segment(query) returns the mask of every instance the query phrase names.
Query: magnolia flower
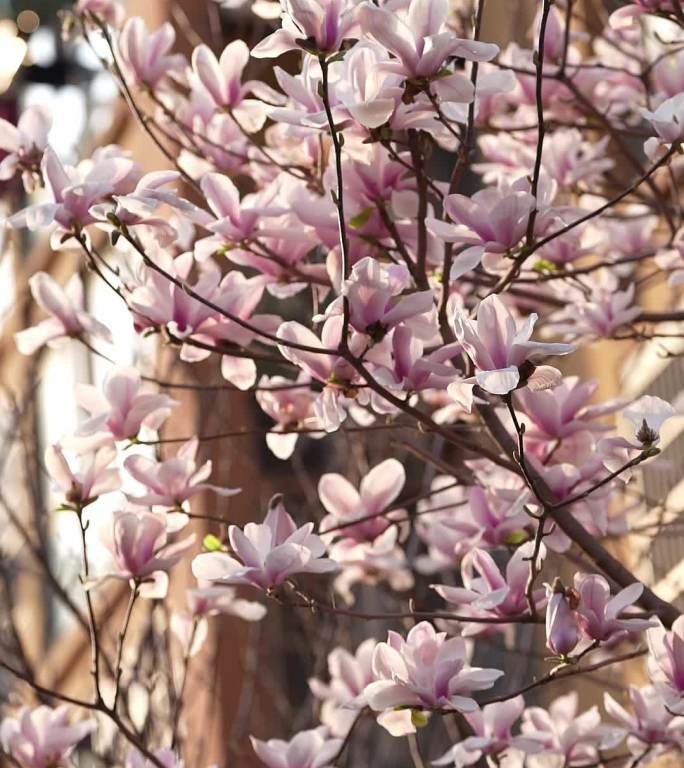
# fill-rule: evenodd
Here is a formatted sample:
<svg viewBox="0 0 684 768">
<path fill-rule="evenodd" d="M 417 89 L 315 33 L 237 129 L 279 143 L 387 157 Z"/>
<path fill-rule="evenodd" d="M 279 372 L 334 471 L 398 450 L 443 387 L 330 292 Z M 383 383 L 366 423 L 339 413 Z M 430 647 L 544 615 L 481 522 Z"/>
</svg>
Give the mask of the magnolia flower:
<svg viewBox="0 0 684 768">
<path fill-rule="evenodd" d="M 358 492 L 343 476 L 333 473 L 324 474 L 319 481 L 318 493 L 322 503 L 329 514 L 321 521 L 320 528 L 322 535 L 330 528 L 342 527 L 334 534 L 359 541 L 371 541 L 383 532 L 391 523 L 391 518 L 381 513 L 386 512 L 402 491 L 406 477 L 403 466 L 395 459 L 388 459 L 370 470 L 362 480 Z M 396 510 L 403 516 L 403 510 Z"/>
<path fill-rule="evenodd" d="M 480 302 L 477 312 L 477 319 L 473 322 L 464 310 L 458 310 L 454 317 L 454 327 L 457 338 L 476 367 L 475 378 L 453 383 L 448 387 L 449 394 L 469 411 L 472 406 L 472 390 L 475 384 L 491 394 L 504 395 L 521 386 L 528 386 L 534 389 L 543 389 L 555 386 L 561 381 L 561 373 L 556 369 L 547 365 L 537 366 L 537 362 L 547 356 L 568 354 L 575 349 L 571 344 L 536 342 L 530 340 L 534 325 L 539 317 L 533 312 L 520 327 L 515 318 L 497 295 L 493 294 Z"/>
<path fill-rule="evenodd" d="M 64 338 L 77 337 L 87 333 L 95 335 L 111 341 L 111 332 L 106 326 L 84 311 L 83 284 L 77 272 L 72 276 L 64 289 L 46 272 L 36 272 L 29 280 L 32 296 L 40 307 L 51 316 L 35 326 L 15 333 L 16 346 L 22 354 L 30 355 L 45 344 L 55 348 Z"/>
<path fill-rule="evenodd" d="M 608 693 L 604 693 L 604 705 L 606 712 L 616 720 L 626 731 L 628 736 L 627 745 L 633 755 L 642 755 L 646 747 L 650 747 L 649 757 L 655 758 L 672 747 L 684 752 L 684 725 L 679 717 L 667 709 L 655 688 L 650 686 L 639 687 L 629 685 L 629 699 L 635 714 L 631 714 Z"/>
<path fill-rule="evenodd" d="M 91 416 L 77 430 L 77 436 L 102 436 L 102 439 L 135 440 L 143 425 L 153 430 L 163 422 L 177 402 L 166 395 L 149 393 L 139 393 L 142 377 L 136 368 L 116 368 L 107 375 L 102 391 L 97 387 L 89 385 L 79 385 L 76 393 L 78 402 Z"/>
<path fill-rule="evenodd" d="M 40 172 L 51 200 L 30 205 L 8 217 L 6 222 L 9 227 L 36 230 L 55 224 L 59 225 L 52 239 L 53 248 L 57 249 L 68 239 L 63 235 L 72 235 L 80 229 L 96 220 L 91 211 L 94 205 L 115 194 L 121 194 L 131 191 L 139 176 L 138 166 L 117 148 L 104 148 L 94 154 L 91 160 L 83 162 L 76 167 L 64 166 L 52 148 L 47 145 L 41 163 Z"/>
<path fill-rule="evenodd" d="M 529 612 L 529 606 L 527 598 L 527 583 L 530 571 L 530 559 L 534 551 L 534 542 L 528 542 L 517 549 L 507 564 L 505 578 L 489 553 L 477 548 L 472 550 L 463 558 L 461 570 L 464 587 L 453 587 L 442 585 L 430 585 L 434 590 L 449 603 L 456 605 L 467 615 L 483 618 L 489 616 L 500 618 L 509 616 L 516 617 Z M 482 624 L 474 624 L 467 627 L 463 634 L 475 634 L 487 627 Z M 536 606 L 540 608 L 544 601 L 544 590 L 536 590 L 533 596 Z M 538 568 L 545 555 L 545 550 L 542 546 L 538 555 Z M 475 577 L 474 571 L 480 573 L 479 577 Z"/>
<path fill-rule="evenodd" d="M 277 495 L 271 500 L 267 516 L 262 524 L 248 523 L 243 530 L 232 524 L 229 529 L 230 543 L 239 560 L 223 552 L 202 553 L 193 559 L 192 570 L 198 579 L 227 584 L 244 584 L 267 590 L 278 586 L 297 573 L 324 573 L 337 570 L 338 564 L 325 557 L 325 545 L 317 535 L 313 533 L 314 523 L 307 523 L 299 529 L 284 507 L 281 496 Z"/>
<path fill-rule="evenodd" d="M 97 724 L 95 719 L 87 719 L 74 724 L 70 724 L 70 709 L 65 706 L 60 706 L 55 709 L 43 705 L 36 708 L 22 707 L 16 718 L 6 717 L 0 725 L 0 743 L 4 752 L 9 755 L 23 768 L 53 768 L 57 766 L 71 766 L 70 755 L 78 743 L 95 730 Z"/>
<path fill-rule="evenodd" d="M 454 224 L 432 218 L 428 220 L 428 227 L 433 234 L 446 242 L 466 246 L 454 259 L 450 276 L 453 281 L 475 268 L 482 260 L 485 254 L 493 254 L 497 257 L 516 247 L 526 232 L 530 215 L 536 205 L 535 199 L 529 192 L 503 186 L 479 191 L 469 197 L 458 194 L 448 195 L 444 200 L 444 210 Z"/>
<path fill-rule="evenodd" d="M 421 514 L 417 521 L 417 532 L 430 548 L 430 557 L 419 561 L 420 569 L 429 572 L 434 572 L 444 567 L 451 567 L 474 547 L 493 548 L 519 542 L 528 537 L 525 530 L 529 525 L 529 519 L 524 508 L 528 493 L 517 488 L 497 488 L 493 483 L 486 491 L 478 485 L 471 486 L 466 495 L 461 487 L 439 492 L 439 488 L 448 484 L 451 478 L 443 476 L 436 478 L 430 500 L 419 503 L 418 509 Z M 431 514 L 423 514 L 432 507 L 444 507 L 443 511 Z"/>
<path fill-rule="evenodd" d="M 119 27 L 125 16 L 125 11 L 122 5 L 114 0 L 79 0 L 75 3 L 74 10 L 75 14 L 82 14 L 91 13 L 98 17 L 113 27 Z"/>
<path fill-rule="evenodd" d="M 314 413 L 313 406 L 317 396 L 308 386 L 309 378 L 306 374 L 301 373 L 295 382 L 280 376 L 263 376 L 259 381 L 259 386 L 255 394 L 256 401 L 265 413 L 277 423 L 266 436 L 266 444 L 276 457 L 283 460 L 290 458 L 295 448 L 299 435 L 297 429 L 312 429 L 320 425 Z M 307 432 L 308 437 L 319 438 L 323 436 L 325 432 Z"/>
<path fill-rule="evenodd" d="M 577 607 L 577 597 L 571 592 L 565 589 L 559 579 L 556 579 L 553 585 L 547 585 L 548 604 L 546 614 L 546 645 L 556 656 L 562 659 L 567 658 L 580 641 L 581 634 L 577 615 L 574 611 Z"/>
<path fill-rule="evenodd" d="M 373 653 L 372 668 L 376 680 L 365 687 L 364 697 L 371 709 L 380 713 L 377 721 L 395 737 L 415 732 L 411 709 L 443 709 L 459 712 L 474 712 L 477 708 L 476 702 L 466 694 L 490 688 L 504 672 L 494 669 L 481 669 L 467 666 L 465 641 L 459 637 L 448 638 L 445 632 L 437 633 L 430 623 L 423 621 L 412 628 L 405 639 L 395 632 L 389 631 L 387 643 L 378 643 Z"/>
<path fill-rule="evenodd" d="M 271 739 L 266 742 L 250 737 L 254 751 L 262 762 L 269 768 L 332 768 L 334 762 L 343 745 L 343 740 L 338 738 L 329 738 L 327 727 L 318 728 L 299 732 L 288 742 L 277 739 Z"/>
<path fill-rule="evenodd" d="M 667 631 L 661 624 L 647 631 L 647 636 L 649 648 L 648 665 L 649 674 L 658 692 L 671 712 L 678 714 L 684 714 L 684 616 L 680 616 L 673 624 L 671 630 Z"/>
<path fill-rule="evenodd" d="M 133 84 L 143 87 L 153 88 L 164 78 L 180 72 L 185 64 L 185 58 L 180 54 L 168 54 L 175 41 L 175 32 L 172 25 L 166 22 L 153 32 L 149 32 L 143 19 L 139 17 L 134 17 L 127 20 L 118 38 L 119 63 L 129 85 Z"/>
<path fill-rule="evenodd" d="M 658 11 L 669 12 L 673 11 L 673 2 L 676 0 L 635 0 L 637 1 L 619 8 L 612 13 L 609 18 L 609 23 L 612 28 L 617 29 L 632 27 L 641 15 L 652 13 L 657 13 Z"/>
<path fill-rule="evenodd" d="M 354 25 L 354 4 L 349 0 L 280 0 L 282 9 L 281 19 L 282 27 L 265 38 L 253 48 L 251 53 L 254 58 L 271 58 L 276 57 L 290 50 L 306 49 L 321 53 L 336 53 L 344 39 L 349 36 Z"/>
<path fill-rule="evenodd" d="M 340 594 L 347 604 L 353 604 L 355 600 L 351 587 L 358 582 L 376 584 L 381 581 L 387 581 L 394 591 L 401 592 L 411 588 L 414 582 L 412 574 L 407 565 L 406 554 L 398 542 L 399 536 L 399 526 L 392 526 L 384 531 L 371 541 L 364 540 L 358 541 L 352 538 L 340 538 L 329 548 L 329 557 L 341 565 L 341 572 L 334 582 L 334 588 Z"/>
<path fill-rule="evenodd" d="M 101 542 L 112 555 L 116 569 L 104 575 L 99 581 L 109 578 L 113 578 L 131 582 L 132 588 L 136 587 L 141 597 L 161 599 L 165 596 L 168 588 L 168 571 L 178 562 L 194 543 L 195 538 L 194 534 L 174 544 L 169 544 L 167 540 L 167 523 L 165 515 L 148 512 L 115 512 L 111 518 L 100 525 L 98 531 Z"/>
<path fill-rule="evenodd" d="M 526 703 L 521 695 L 506 701 L 487 705 L 481 710 L 464 714 L 464 716 L 473 733 L 450 749 L 440 758 L 432 762 L 433 765 L 453 765 L 459 768 L 477 763 L 483 755 L 487 755 L 494 759 L 494 764 L 498 764 L 497 757 L 510 748 L 529 753 L 539 752 L 543 747 L 539 740 L 532 737 L 512 736 L 512 727 L 522 714 Z"/>
<path fill-rule="evenodd" d="M 198 468 L 196 457 L 199 446 L 198 438 L 194 437 L 180 447 L 175 457 L 159 462 L 140 454 L 128 457 L 124 463 L 124 467 L 131 476 L 146 487 L 149 492 L 141 496 L 127 494 L 128 498 L 136 504 L 181 509 L 185 508 L 187 501 L 193 496 L 204 491 L 210 491 L 226 497 L 239 493 L 241 489 L 226 488 L 203 482 L 210 476 L 212 469 L 212 462 L 208 461 Z"/>
<path fill-rule="evenodd" d="M 261 101 L 245 98 L 250 92 L 272 103 L 282 103 L 282 96 L 265 84 L 258 81 L 241 82 L 243 71 L 249 60 L 249 48 L 243 40 L 233 40 L 223 51 L 218 61 L 209 47 L 201 44 L 195 48 L 192 55 L 192 67 L 195 74 L 217 107 L 230 109 L 232 115 L 239 125 L 249 132 L 256 132 L 262 128 L 268 113 L 269 106 Z"/>
<path fill-rule="evenodd" d="M 113 445 L 105 445 L 81 459 L 79 470 L 74 471 L 62 452 L 61 447 L 57 444 L 47 448 L 45 452 L 45 466 L 51 478 L 65 495 L 66 502 L 77 507 L 84 507 L 97 499 L 100 495 L 117 490 L 120 486 L 120 478 L 118 470 L 108 467 L 117 456 L 117 451 Z"/>
<path fill-rule="evenodd" d="M 186 591 L 187 611 L 174 613 L 171 618 L 170 627 L 178 639 L 185 655 L 190 656 L 196 655 L 202 647 L 208 635 L 208 618 L 220 614 L 234 616 L 249 622 L 260 621 L 267 613 L 267 608 L 259 603 L 238 598 L 234 588 L 226 586 L 207 586 L 202 585 Z"/>
<path fill-rule="evenodd" d="M 434 309 L 434 299 L 432 290 L 412 292 L 402 296 L 402 292 L 410 288 L 411 282 L 410 273 L 404 265 L 383 265 L 374 258 L 364 258 L 355 264 L 349 279 L 344 281 L 340 297 L 329 305 L 326 316 L 343 313 L 343 296 L 349 304 L 351 326 L 361 333 L 367 334 L 373 342 L 381 341 L 391 329 L 400 324 L 405 324 L 423 338 L 432 338 L 435 328 L 426 315 Z"/>
<path fill-rule="evenodd" d="M 388 122 L 396 108 L 403 92 L 401 75 L 384 70 L 390 57 L 382 47 L 368 41 L 358 43 L 346 54 L 342 64 L 343 72 L 334 85 L 335 96 L 345 108 L 356 122 L 367 128 L 377 128 Z"/>
<path fill-rule="evenodd" d="M 363 31 L 398 58 L 396 71 L 410 78 L 430 78 L 439 74 L 450 57 L 458 57 L 473 61 L 488 61 L 495 57 L 499 50 L 497 45 L 458 38 L 446 26 L 449 9 L 448 0 L 411 0 L 405 15 L 399 14 L 396 10 L 377 6 L 369 2 L 362 3 L 358 12 L 358 20 Z"/>
<path fill-rule="evenodd" d="M 648 619 L 620 617 L 622 613 L 640 598 L 644 585 L 636 582 L 625 588 L 611 599 L 609 584 L 603 576 L 596 574 L 576 574 L 574 580 L 575 588 L 579 596 L 579 603 L 577 607 L 577 619 L 582 630 L 587 637 L 596 641 L 606 642 L 626 633 L 643 631 L 656 625 L 654 621 Z"/>
<path fill-rule="evenodd" d="M 550 390 L 534 391 L 530 389 L 519 390 L 516 394 L 517 402 L 521 404 L 525 414 L 531 421 L 525 432 L 525 439 L 550 441 L 571 436 L 578 432 L 586 430 L 595 432 L 608 431 L 609 427 L 595 420 L 621 409 L 625 402 L 620 400 L 613 400 L 595 405 L 589 404 L 590 398 L 598 391 L 599 381 L 581 381 L 576 375 L 564 378 L 557 386 Z"/>
<path fill-rule="evenodd" d="M 553 315 L 553 327 L 556 332 L 570 334 L 570 338 L 610 338 L 614 332 L 636 320 L 642 311 L 640 307 L 634 305 L 635 283 L 631 282 L 624 291 L 618 290 L 618 282 L 616 274 L 603 270 L 592 284 L 588 293 L 585 289 L 574 291 L 572 301 L 558 313 Z"/>
<path fill-rule="evenodd" d="M 118 232 L 124 224 L 129 230 L 135 231 L 136 227 L 143 227 L 150 231 L 161 247 L 168 246 L 179 238 L 179 232 L 167 219 L 159 216 L 156 210 L 165 203 L 177 208 L 182 204 L 174 192 L 164 188 L 180 178 L 180 172 L 166 170 L 147 173 L 139 179 L 134 189 L 129 194 L 113 196 L 114 207 L 109 201 L 95 205 L 90 209 L 90 213 L 98 222 L 98 227 L 110 232 Z"/>
<path fill-rule="evenodd" d="M 674 407 L 657 396 L 644 395 L 624 410 L 623 414 L 634 426 L 637 440 L 644 446 L 652 446 L 659 442 L 662 425 L 676 414 Z"/>
<path fill-rule="evenodd" d="M 359 398 L 363 395 L 353 386 L 359 375 L 348 361 L 334 353 L 330 354 L 324 353 L 324 349 L 333 351 L 338 348 L 342 329 L 342 317 L 336 315 L 328 318 L 323 326 L 320 339 L 309 329 L 295 321 L 284 322 L 278 329 L 278 336 L 285 344 L 279 345 L 279 350 L 284 357 L 298 366 L 313 379 L 325 384 L 323 391 L 314 403 L 315 413 L 326 432 L 337 430 L 345 417 L 343 402 L 347 398 Z M 321 352 L 302 350 L 288 344 L 292 343 L 321 350 Z"/>
<path fill-rule="evenodd" d="M 372 656 L 377 642 L 371 638 L 361 643 L 353 654 L 341 647 L 336 647 L 328 654 L 327 663 L 330 680 L 327 684 L 315 678 L 309 679 L 309 686 L 314 696 L 323 702 L 320 717 L 322 723 L 330 728 L 332 735 L 342 737 L 348 733 L 364 703 L 363 692 L 365 687 L 373 681 Z"/>
<path fill-rule="evenodd" d="M 684 92 L 663 101 L 653 112 L 643 108 L 639 111 L 652 125 L 657 134 L 664 143 L 670 143 L 678 141 L 684 138 Z"/>
<path fill-rule="evenodd" d="M 575 768 L 595 762 L 598 757 L 598 750 L 609 749 L 618 744 L 622 739 L 624 732 L 602 725 L 598 708 L 594 706 L 578 715 L 578 695 L 576 690 L 555 699 L 546 710 L 540 707 L 530 707 L 523 712 L 522 734 L 540 741 L 543 747 L 542 755 L 558 756 L 558 761 L 549 761 L 549 765 L 561 765 L 570 768 Z M 544 758 L 540 756 L 540 765 Z"/>
<path fill-rule="evenodd" d="M 8 154 L 0 161 L 0 181 L 5 181 L 12 178 L 17 171 L 21 171 L 24 185 L 27 192 L 32 192 L 34 187 L 34 175 L 39 168 L 47 143 L 52 121 L 49 113 L 45 108 L 38 106 L 30 106 L 22 113 L 16 126 L 6 120 L 0 118 L 0 149 Z"/>
</svg>

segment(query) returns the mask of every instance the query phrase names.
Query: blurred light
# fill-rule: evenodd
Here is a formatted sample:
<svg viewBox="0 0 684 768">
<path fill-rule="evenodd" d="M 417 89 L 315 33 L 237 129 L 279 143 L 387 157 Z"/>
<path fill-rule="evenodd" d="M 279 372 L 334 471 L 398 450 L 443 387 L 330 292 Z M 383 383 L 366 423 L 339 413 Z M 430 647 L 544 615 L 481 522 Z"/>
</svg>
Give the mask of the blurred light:
<svg viewBox="0 0 684 768">
<path fill-rule="evenodd" d="M 55 37 L 51 30 L 45 27 L 40 27 L 36 32 L 31 35 L 28 41 L 28 52 L 31 62 L 43 67 L 47 67 L 54 63 L 57 57 L 57 49 Z"/>
<path fill-rule="evenodd" d="M 23 39 L 17 36 L 17 26 L 12 22 L 8 20 L 0 21 L 0 93 L 6 91 L 9 87 L 15 75 L 22 63 L 25 57 L 27 49 L 27 44 Z"/>
<path fill-rule="evenodd" d="M 25 34 L 31 34 L 37 29 L 40 23 L 40 17 L 35 11 L 29 10 L 22 10 L 17 17 L 17 26 L 20 31 Z"/>
</svg>

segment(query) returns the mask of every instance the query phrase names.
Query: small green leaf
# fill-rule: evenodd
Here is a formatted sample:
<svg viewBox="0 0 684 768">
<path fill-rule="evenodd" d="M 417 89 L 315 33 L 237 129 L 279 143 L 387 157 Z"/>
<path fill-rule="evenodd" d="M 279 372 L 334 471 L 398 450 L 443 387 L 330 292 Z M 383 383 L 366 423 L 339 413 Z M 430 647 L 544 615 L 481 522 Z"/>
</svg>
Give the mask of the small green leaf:
<svg viewBox="0 0 684 768">
<path fill-rule="evenodd" d="M 203 545 L 206 550 L 210 552 L 217 552 L 224 551 L 225 548 L 221 541 L 216 535 L 212 534 L 207 534 L 203 540 Z"/>
<path fill-rule="evenodd" d="M 509 533 L 505 540 L 506 545 L 511 546 L 517 546 L 529 540 L 529 535 L 524 531 L 516 531 Z"/>
<path fill-rule="evenodd" d="M 429 719 L 429 713 L 419 710 L 411 710 L 411 720 L 413 724 L 416 728 L 422 728 L 428 725 Z"/>
<path fill-rule="evenodd" d="M 359 229 L 363 227 L 368 222 L 374 211 L 374 207 L 370 206 L 363 209 L 355 215 L 350 219 L 349 224 L 352 229 Z"/>
<path fill-rule="evenodd" d="M 545 259 L 539 259 L 535 264 L 533 268 L 535 272 L 554 272 L 558 269 L 557 265 L 549 260 Z"/>
</svg>

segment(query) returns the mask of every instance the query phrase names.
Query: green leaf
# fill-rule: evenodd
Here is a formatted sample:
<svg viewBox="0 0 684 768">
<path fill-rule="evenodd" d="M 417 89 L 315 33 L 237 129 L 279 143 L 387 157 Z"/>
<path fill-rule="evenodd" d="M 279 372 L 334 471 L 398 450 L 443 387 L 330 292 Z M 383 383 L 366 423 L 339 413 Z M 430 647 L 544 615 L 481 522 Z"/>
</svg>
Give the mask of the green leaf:
<svg viewBox="0 0 684 768">
<path fill-rule="evenodd" d="M 358 213 L 351 218 L 349 224 L 352 229 L 359 229 L 363 227 L 368 222 L 374 211 L 374 207 L 370 206 L 363 209 Z"/>
<path fill-rule="evenodd" d="M 203 545 L 206 550 L 210 552 L 217 552 L 224 551 L 225 548 L 221 541 L 216 535 L 212 534 L 207 534 L 203 540 Z"/>
</svg>

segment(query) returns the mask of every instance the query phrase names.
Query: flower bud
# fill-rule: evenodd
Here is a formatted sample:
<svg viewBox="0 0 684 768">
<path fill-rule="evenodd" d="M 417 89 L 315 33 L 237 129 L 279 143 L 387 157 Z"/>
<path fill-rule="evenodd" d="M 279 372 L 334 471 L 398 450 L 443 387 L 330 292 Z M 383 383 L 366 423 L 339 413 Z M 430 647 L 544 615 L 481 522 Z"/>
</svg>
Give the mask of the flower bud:
<svg viewBox="0 0 684 768">
<path fill-rule="evenodd" d="M 573 651 L 580 639 L 580 629 L 571 604 L 571 599 L 559 578 L 556 578 L 551 586 L 546 585 L 549 593 L 549 599 L 546 616 L 546 625 L 547 647 L 555 654 L 560 657 L 566 657 Z"/>
</svg>

